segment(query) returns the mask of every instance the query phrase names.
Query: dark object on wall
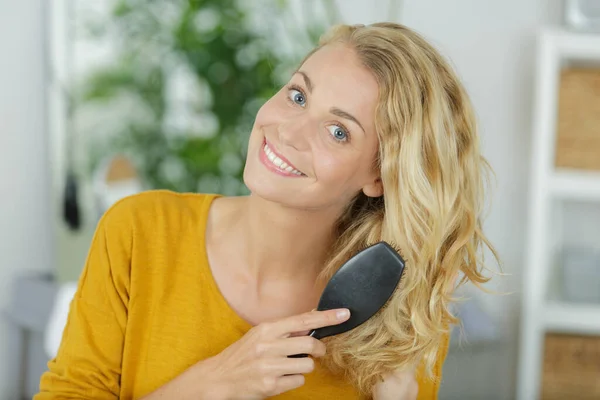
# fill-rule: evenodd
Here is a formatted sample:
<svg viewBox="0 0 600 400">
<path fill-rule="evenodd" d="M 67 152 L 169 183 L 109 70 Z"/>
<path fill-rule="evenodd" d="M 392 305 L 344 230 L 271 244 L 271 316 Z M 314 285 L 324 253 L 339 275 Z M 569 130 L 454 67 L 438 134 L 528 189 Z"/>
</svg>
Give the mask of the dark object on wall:
<svg viewBox="0 0 600 400">
<path fill-rule="evenodd" d="M 63 218 L 66 224 L 71 230 L 76 231 L 80 229 L 82 222 L 79 200 L 79 183 L 75 172 L 76 168 L 75 156 L 76 140 L 76 129 L 73 118 L 75 103 L 69 90 L 65 85 L 62 88 L 65 98 L 67 117 L 65 135 L 65 149 L 66 165 L 65 184 L 63 196 Z M 66 52 L 67 56 L 65 61 L 69 71 L 73 71 L 73 56 L 72 41 L 68 39 L 73 38 L 75 31 L 72 22 L 68 24 L 67 35 L 67 42 L 71 48 Z M 69 0 L 67 4 L 66 16 L 68 21 L 72 21 L 76 18 L 74 0 Z"/>
<path fill-rule="evenodd" d="M 67 176 L 65 186 L 63 204 L 63 217 L 68 227 L 73 230 L 78 230 L 81 225 L 81 215 L 78 196 L 78 183 L 74 173 L 70 172 Z"/>
</svg>

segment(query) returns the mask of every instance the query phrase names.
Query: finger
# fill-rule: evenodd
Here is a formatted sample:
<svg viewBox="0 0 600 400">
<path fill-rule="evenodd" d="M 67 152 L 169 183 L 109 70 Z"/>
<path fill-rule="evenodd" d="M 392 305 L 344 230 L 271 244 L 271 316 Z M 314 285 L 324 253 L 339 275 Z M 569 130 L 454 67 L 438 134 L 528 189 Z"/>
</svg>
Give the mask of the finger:
<svg viewBox="0 0 600 400">
<path fill-rule="evenodd" d="M 289 336 L 295 333 L 333 325 L 337 325 L 346 321 L 350 317 L 350 313 L 348 309 L 332 309 L 334 310 L 320 311 L 314 311 L 286 318 L 274 323 L 273 328 L 276 334 L 283 336 Z"/>
<path fill-rule="evenodd" d="M 284 376 L 278 379 L 276 389 L 276 393 L 273 395 L 278 395 L 285 392 L 298 388 L 304 385 L 305 381 L 305 377 L 302 375 L 290 375 L 288 376 Z"/>
<path fill-rule="evenodd" d="M 281 357 L 277 358 L 263 359 L 254 364 L 254 370 L 260 374 L 260 376 L 269 377 L 277 377 L 277 378 L 288 375 L 294 375 L 311 373 L 315 367 L 315 361 L 311 358 L 290 358 Z"/>
<path fill-rule="evenodd" d="M 305 331 L 295 332 L 290 333 L 290 337 L 305 336 L 306 336 L 312 331 L 310 330 L 303 330 Z"/>
<path fill-rule="evenodd" d="M 267 348 L 264 349 L 264 355 L 271 356 L 280 356 L 280 357 L 298 354 L 308 354 L 314 357 L 321 357 L 325 355 L 326 351 L 326 347 L 324 343 L 319 340 L 309 336 L 303 336 L 299 337 L 293 337 L 277 340 L 269 344 Z"/>
<path fill-rule="evenodd" d="M 313 372 L 315 367 L 315 361 L 311 358 L 279 358 L 273 363 L 276 370 L 277 375 L 280 376 L 306 374 Z"/>
</svg>

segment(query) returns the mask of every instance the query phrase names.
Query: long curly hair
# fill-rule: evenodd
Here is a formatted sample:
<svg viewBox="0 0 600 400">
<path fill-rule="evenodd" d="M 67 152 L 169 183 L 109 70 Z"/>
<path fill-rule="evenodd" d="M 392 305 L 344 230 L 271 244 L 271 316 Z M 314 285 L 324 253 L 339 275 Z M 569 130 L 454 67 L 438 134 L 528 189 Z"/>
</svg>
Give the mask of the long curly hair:
<svg viewBox="0 0 600 400">
<path fill-rule="evenodd" d="M 411 369 L 424 364 L 428 377 L 433 377 L 433 366 L 452 324 L 458 323 L 450 308 L 456 288 L 469 281 L 480 287 L 490 279 L 484 275 L 483 251 L 486 246 L 498 261 L 497 253 L 482 231 L 481 216 L 484 204 L 484 193 L 491 168 L 481 154 L 475 115 L 467 93 L 449 63 L 417 33 L 402 25 L 391 23 L 378 23 L 370 25 L 337 25 L 322 37 L 317 48 L 307 55 L 305 60 L 322 46 L 340 42 L 353 49 L 362 63 L 376 78 L 379 88 L 379 97 L 374 124 L 380 141 L 377 160 L 384 191 L 381 198 L 370 198 L 360 193 L 337 222 L 338 238 L 320 278 L 328 280 L 346 260 L 365 247 L 382 240 L 396 245 L 406 261 L 406 268 L 399 287 L 387 304 L 376 316 L 352 331 L 327 339 L 329 352 L 322 362 L 331 369 L 345 374 L 362 393 L 370 393 L 373 386 L 385 374 L 398 369 Z"/>
</svg>

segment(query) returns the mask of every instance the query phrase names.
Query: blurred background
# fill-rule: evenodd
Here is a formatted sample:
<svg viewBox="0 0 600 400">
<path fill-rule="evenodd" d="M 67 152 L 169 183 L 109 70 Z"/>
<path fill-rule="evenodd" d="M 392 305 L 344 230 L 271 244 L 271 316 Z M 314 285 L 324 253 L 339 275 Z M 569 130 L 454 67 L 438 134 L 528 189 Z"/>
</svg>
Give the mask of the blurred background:
<svg viewBox="0 0 600 400">
<path fill-rule="evenodd" d="M 502 257 L 502 275 L 496 275 L 488 287 L 493 295 L 468 287 L 460 290 L 467 300 L 456 306 L 463 330 L 454 330 L 439 399 L 600 399 L 600 139 L 600 0 L 551 0 L 457 1 L 429 0 L 239 0 L 38 0 L 20 1 L 0 0 L 0 367 L 0 400 L 31 399 L 48 360 L 56 351 L 73 287 L 80 273 L 99 216 L 121 197 L 148 189 L 245 194 L 241 177 L 247 136 L 257 110 L 285 81 L 290 71 L 330 25 L 339 22 L 365 24 L 385 20 L 403 23 L 424 35 L 452 61 L 472 97 L 480 124 L 483 151 L 495 172 L 484 227 Z"/>
</svg>

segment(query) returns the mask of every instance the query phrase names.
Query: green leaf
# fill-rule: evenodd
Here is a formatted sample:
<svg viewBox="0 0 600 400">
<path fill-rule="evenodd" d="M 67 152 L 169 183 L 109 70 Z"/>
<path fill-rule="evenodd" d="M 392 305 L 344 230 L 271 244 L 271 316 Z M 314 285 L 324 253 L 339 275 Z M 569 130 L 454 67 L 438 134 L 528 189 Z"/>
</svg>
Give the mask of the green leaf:
<svg viewBox="0 0 600 400">
<path fill-rule="evenodd" d="M 116 3 L 112 11 L 112 15 L 115 17 L 122 17 L 132 12 L 133 10 L 126 0 L 121 0 Z"/>
<path fill-rule="evenodd" d="M 81 101 L 85 102 L 95 100 L 109 100 L 118 94 L 118 92 L 124 89 L 130 89 L 135 86 L 135 78 L 131 69 L 123 65 L 115 65 L 115 66 L 100 70 L 90 75 L 85 84 Z"/>
</svg>

